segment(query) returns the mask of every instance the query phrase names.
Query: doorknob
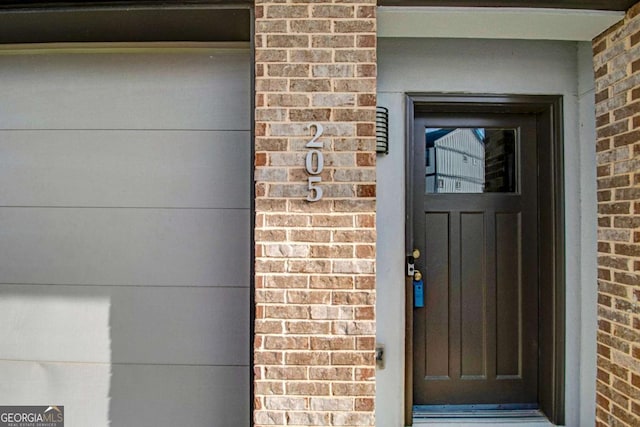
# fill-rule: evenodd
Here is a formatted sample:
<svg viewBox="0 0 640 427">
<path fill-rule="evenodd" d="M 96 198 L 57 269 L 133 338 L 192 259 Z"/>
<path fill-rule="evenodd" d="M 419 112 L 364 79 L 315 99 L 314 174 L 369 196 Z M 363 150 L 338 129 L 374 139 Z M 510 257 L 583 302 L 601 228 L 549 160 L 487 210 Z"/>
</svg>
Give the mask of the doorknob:
<svg viewBox="0 0 640 427">
<path fill-rule="evenodd" d="M 422 280 L 422 274 L 419 270 L 415 270 L 414 273 L 413 277 L 414 281 L 418 281 Z"/>
</svg>

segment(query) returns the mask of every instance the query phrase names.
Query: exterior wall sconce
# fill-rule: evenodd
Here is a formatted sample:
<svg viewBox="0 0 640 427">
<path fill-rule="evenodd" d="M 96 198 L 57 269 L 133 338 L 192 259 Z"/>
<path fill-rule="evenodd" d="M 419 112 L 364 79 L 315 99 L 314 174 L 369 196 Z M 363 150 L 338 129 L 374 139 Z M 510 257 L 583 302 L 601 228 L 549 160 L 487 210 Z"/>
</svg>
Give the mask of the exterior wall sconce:
<svg viewBox="0 0 640 427">
<path fill-rule="evenodd" d="M 389 154 L 389 133 L 388 118 L 389 114 L 387 108 L 379 106 L 376 107 L 376 153 Z"/>
</svg>

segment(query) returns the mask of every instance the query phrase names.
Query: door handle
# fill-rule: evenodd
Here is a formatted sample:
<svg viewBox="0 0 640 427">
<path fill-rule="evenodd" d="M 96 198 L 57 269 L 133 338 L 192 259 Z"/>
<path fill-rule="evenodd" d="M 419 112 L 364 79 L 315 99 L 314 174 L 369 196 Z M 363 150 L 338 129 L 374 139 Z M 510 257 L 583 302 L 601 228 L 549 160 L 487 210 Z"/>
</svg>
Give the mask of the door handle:
<svg viewBox="0 0 640 427">
<path fill-rule="evenodd" d="M 418 270 L 416 270 L 418 269 L 414 270 L 413 279 L 415 281 L 421 281 L 423 276 L 422 277 L 422 273 Z"/>
</svg>

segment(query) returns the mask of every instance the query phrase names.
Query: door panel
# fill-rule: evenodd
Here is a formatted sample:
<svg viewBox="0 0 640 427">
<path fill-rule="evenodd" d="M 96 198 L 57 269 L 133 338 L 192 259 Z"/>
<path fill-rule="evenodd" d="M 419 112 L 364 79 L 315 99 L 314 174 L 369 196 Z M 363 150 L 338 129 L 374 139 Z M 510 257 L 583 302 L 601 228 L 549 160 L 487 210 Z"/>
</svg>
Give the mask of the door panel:
<svg viewBox="0 0 640 427">
<path fill-rule="evenodd" d="M 449 305 L 437 302 L 444 301 L 449 301 L 449 287 L 441 286 L 429 290 L 429 296 L 426 300 L 426 309 L 430 314 L 430 322 L 415 322 L 415 336 L 424 336 L 423 345 L 429 342 L 430 352 L 424 348 L 419 352 L 415 352 L 416 360 L 416 367 L 424 366 L 426 377 L 432 379 L 444 379 L 449 377 L 449 362 L 448 357 L 438 356 L 448 354 L 449 340 Z M 434 267 L 427 272 L 431 275 L 426 278 L 427 282 L 449 283 L 449 213 L 426 213 L 425 250 L 431 254 L 430 264 Z M 420 357 L 424 362 L 420 363 Z"/>
<path fill-rule="evenodd" d="M 519 377 L 521 372 L 520 344 L 522 338 L 520 329 L 511 327 L 512 324 L 517 324 L 522 314 L 521 306 L 522 282 L 520 275 L 520 269 L 521 215 L 517 213 L 497 213 L 496 218 L 496 310 L 500 317 L 496 330 L 496 347 L 497 351 L 496 368 L 496 376 L 501 377 Z"/>
<path fill-rule="evenodd" d="M 460 214 L 460 269 L 461 273 L 460 292 L 460 301 L 461 305 L 460 316 L 461 331 L 460 338 L 460 378 L 465 379 L 480 379 L 486 377 L 485 339 L 486 319 L 486 306 L 485 297 L 486 293 L 485 264 L 486 256 L 485 251 L 484 214 L 475 212 Z"/>
<path fill-rule="evenodd" d="M 523 114 L 448 114 L 427 115 L 416 118 L 413 184 L 415 245 L 423 254 L 417 263 L 425 278 L 425 308 L 414 308 L 414 405 L 428 405 L 537 403 L 538 337 L 537 318 L 538 314 L 537 175 L 536 118 Z"/>
</svg>

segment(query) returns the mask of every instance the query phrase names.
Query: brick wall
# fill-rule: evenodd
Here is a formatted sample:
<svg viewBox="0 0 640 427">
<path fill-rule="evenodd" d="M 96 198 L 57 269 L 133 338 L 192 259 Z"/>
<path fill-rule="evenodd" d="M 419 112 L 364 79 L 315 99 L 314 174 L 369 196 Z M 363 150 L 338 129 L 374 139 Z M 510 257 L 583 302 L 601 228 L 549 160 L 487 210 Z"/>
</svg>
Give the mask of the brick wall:
<svg viewBox="0 0 640 427">
<path fill-rule="evenodd" d="M 594 40 L 593 46 L 596 75 L 597 170 L 598 180 L 598 282 L 599 286 L 598 303 L 599 328 L 598 332 L 597 419 L 597 426 L 640 426 L 640 305 L 640 214 L 640 3 L 631 9 L 624 20 Z"/>
<path fill-rule="evenodd" d="M 375 200 L 376 2 L 372 0 L 304 1 L 256 0 L 256 90 L 255 189 L 256 193 L 255 268 L 255 425 L 322 426 L 374 426 L 375 364 Z M 323 144 L 324 170 L 320 175 L 324 198 L 316 202 L 307 201 L 309 175 L 304 168 L 308 142 L 316 131 L 308 127 L 313 121 L 322 124 L 325 131 L 319 139 Z"/>
</svg>

